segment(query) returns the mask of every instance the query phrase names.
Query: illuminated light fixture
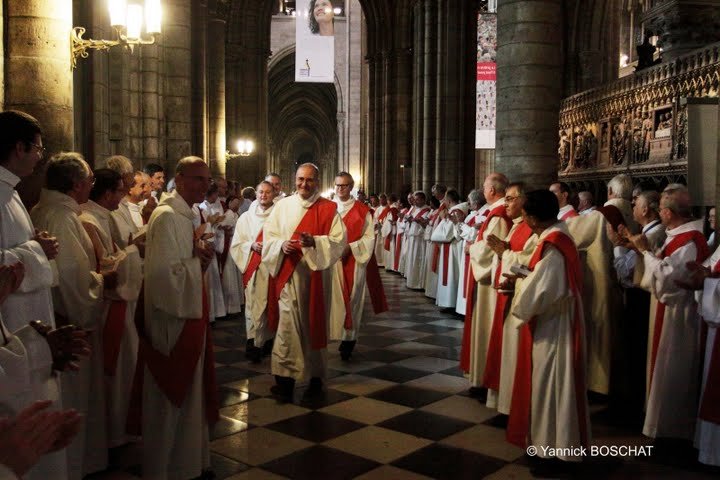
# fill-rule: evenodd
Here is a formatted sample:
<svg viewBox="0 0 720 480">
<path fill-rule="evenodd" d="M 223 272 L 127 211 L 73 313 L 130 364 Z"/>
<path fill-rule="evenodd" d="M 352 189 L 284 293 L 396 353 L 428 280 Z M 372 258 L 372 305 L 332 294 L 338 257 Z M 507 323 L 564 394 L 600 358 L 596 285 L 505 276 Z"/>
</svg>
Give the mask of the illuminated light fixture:
<svg viewBox="0 0 720 480">
<path fill-rule="evenodd" d="M 342 8 L 338 7 L 336 7 L 333 9 L 333 13 L 336 15 L 340 15 L 342 12 Z"/>
<path fill-rule="evenodd" d="M 232 153 L 227 150 L 225 155 L 226 159 L 231 159 L 239 157 L 246 157 L 251 155 L 254 151 L 254 141 L 250 140 L 241 139 L 236 142 L 237 153 Z"/>
<path fill-rule="evenodd" d="M 621 54 L 620 57 L 620 67 L 623 68 L 628 66 L 629 58 L 630 57 L 626 54 Z"/>
<path fill-rule="evenodd" d="M 162 10 L 161 0 L 144 0 L 144 7 L 139 1 L 115 0 L 108 0 L 108 8 L 111 26 L 116 30 L 117 40 L 108 40 L 102 39 L 98 40 L 82 38 L 87 29 L 83 27 L 74 27 L 71 32 L 71 67 L 76 69 L 78 57 L 88 58 L 90 50 L 108 50 L 113 47 L 120 46 L 128 49 L 132 52 L 135 45 L 148 45 L 156 43 L 156 36 L 161 33 Z M 143 22 L 145 26 L 145 32 L 150 38 L 142 38 Z"/>
</svg>

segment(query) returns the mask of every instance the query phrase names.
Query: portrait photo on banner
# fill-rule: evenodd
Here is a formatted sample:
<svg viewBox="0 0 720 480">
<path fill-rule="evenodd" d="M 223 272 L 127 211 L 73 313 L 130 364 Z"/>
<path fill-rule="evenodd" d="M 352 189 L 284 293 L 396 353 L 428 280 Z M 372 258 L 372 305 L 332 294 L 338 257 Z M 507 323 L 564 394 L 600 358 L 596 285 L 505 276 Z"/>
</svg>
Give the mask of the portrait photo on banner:
<svg viewBox="0 0 720 480">
<path fill-rule="evenodd" d="M 296 62 L 295 81 L 300 82 L 334 83 L 334 76 L 335 50 L 334 46 L 335 32 L 335 16 L 339 9 L 331 0 L 297 0 L 298 9 L 296 17 Z"/>
</svg>

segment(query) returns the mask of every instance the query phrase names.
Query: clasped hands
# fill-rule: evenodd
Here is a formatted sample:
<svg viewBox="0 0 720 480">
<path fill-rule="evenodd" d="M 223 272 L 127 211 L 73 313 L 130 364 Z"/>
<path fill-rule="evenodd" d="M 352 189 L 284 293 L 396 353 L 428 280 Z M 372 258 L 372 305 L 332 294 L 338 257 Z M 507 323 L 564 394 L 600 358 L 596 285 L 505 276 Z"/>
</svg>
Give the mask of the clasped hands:
<svg viewBox="0 0 720 480">
<path fill-rule="evenodd" d="M 300 238 L 298 239 L 293 239 L 283 242 L 282 247 L 283 254 L 290 255 L 301 250 L 301 248 L 315 248 L 315 241 L 314 236 L 307 232 L 299 232 Z"/>
</svg>

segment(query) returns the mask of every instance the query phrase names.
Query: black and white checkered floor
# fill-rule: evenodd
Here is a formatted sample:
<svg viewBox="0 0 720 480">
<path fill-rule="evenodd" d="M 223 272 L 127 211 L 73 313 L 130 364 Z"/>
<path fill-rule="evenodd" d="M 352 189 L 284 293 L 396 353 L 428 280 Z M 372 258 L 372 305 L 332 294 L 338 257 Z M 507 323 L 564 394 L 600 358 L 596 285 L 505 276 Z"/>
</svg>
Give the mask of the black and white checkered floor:
<svg viewBox="0 0 720 480">
<path fill-rule="evenodd" d="M 361 337 L 350 362 L 341 362 L 336 343 L 329 346 L 329 377 L 323 397 L 307 397 L 301 385 L 292 404 L 279 404 L 269 395 L 273 382 L 267 357 L 257 366 L 244 359 L 245 325 L 238 317 L 217 321 L 213 331 L 216 346 L 217 376 L 223 403 L 221 422 L 215 427 L 211 444 L 213 468 L 218 479 L 366 479 L 435 479 L 530 478 L 530 461 L 524 451 L 505 442 L 501 416 L 467 395 L 468 384 L 457 367 L 463 326 L 460 316 L 443 313 L 421 293 L 407 290 L 400 276 L 382 273 L 391 311 L 375 317 L 367 303 Z M 583 478 L 717 478 L 717 472 L 699 467 L 689 453 L 681 455 L 656 455 L 650 458 L 597 457 L 589 459 L 580 469 Z M 616 428 L 602 422 L 602 406 L 594 406 L 593 441 L 596 445 L 635 446 L 652 444 L 639 434 L 639 427 Z M 139 476 L 139 446 L 135 445 L 113 451 L 114 469 L 92 478 L 127 479 Z"/>
</svg>

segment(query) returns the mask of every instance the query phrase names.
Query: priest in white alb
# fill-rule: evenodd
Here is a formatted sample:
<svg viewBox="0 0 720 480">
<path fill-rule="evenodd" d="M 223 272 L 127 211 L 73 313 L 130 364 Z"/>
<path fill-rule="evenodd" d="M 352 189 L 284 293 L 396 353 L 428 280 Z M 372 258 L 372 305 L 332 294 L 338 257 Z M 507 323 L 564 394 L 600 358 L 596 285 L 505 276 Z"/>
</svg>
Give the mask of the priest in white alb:
<svg viewBox="0 0 720 480">
<path fill-rule="evenodd" d="M 274 207 L 275 191 L 272 184 L 267 181 L 263 181 L 256 187 L 257 199 L 246 212 L 241 215 L 236 225 L 230 249 L 230 254 L 241 273 L 245 294 L 246 358 L 255 363 L 261 362 L 265 345 L 270 343 L 277 329 L 278 319 L 278 307 L 274 280 L 269 274 L 267 266 L 262 262 L 263 238 L 263 227 Z"/>
<path fill-rule="evenodd" d="M 84 428 L 68 449 L 69 478 L 78 479 L 107 467 L 107 434 L 105 393 L 102 387 L 104 381 L 102 331 L 104 326 L 103 307 L 103 290 L 114 288 L 118 273 L 111 267 L 98 264 L 92 242 L 80 221 L 81 205 L 87 202 L 94 180 L 93 172 L 79 153 L 67 152 L 55 155 L 48 162 L 45 188 L 31 214 L 34 224 L 56 236 L 61 247 L 55 260 L 57 266 L 59 283 L 53 289 L 53 301 L 57 326 L 73 323 L 84 329 L 94 331 L 89 337 L 93 354 L 89 358 L 80 361 L 80 371 L 62 375 L 63 404 L 64 408 L 74 408 L 85 416 Z"/>
<path fill-rule="evenodd" d="M 376 240 L 374 248 L 376 258 L 379 267 L 385 267 L 385 260 L 383 238 L 380 232 L 384 220 L 387 215 L 386 211 L 389 212 L 390 207 L 388 204 L 388 199 L 385 193 L 379 195 L 379 203 L 372 213 L 375 236 Z"/>
<path fill-rule="evenodd" d="M 103 330 L 97 333 L 102 339 L 108 421 L 108 443 L 111 448 L 122 445 L 131 440 L 126 434 L 126 424 L 129 400 L 135 372 L 138 344 L 138 338 L 134 321 L 137 302 L 143 279 L 141 257 L 144 253 L 144 241 L 138 245 L 132 244 L 121 250 L 113 241 L 111 234 L 112 217 L 111 212 L 116 210 L 125 192 L 122 178 L 117 172 L 107 169 L 99 169 L 94 172 L 95 180 L 88 202 L 81 205 L 82 211 L 80 218 L 92 242 L 98 265 L 106 265 L 118 272 L 115 288 L 105 288 L 104 293 Z"/>
<path fill-rule="evenodd" d="M 383 214 L 382 225 L 378 236 L 382 236 L 384 263 L 386 271 L 398 272 L 399 266 L 399 256 L 396 255 L 396 247 L 397 225 L 399 218 L 400 205 L 399 200 L 396 194 L 392 193 L 389 196 L 389 208 Z"/>
<path fill-rule="evenodd" d="M 459 270 L 459 284 L 456 303 L 456 313 L 464 316 L 466 312 L 468 279 L 469 267 L 470 263 L 468 250 L 470 245 L 476 240 L 478 232 L 486 218 L 489 208 L 489 204 L 483 204 L 483 198 L 480 190 L 474 189 L 468 194 L 467 201 L 469 206 L 470 212 L 459 226 L 459 235 L 462 240 L 462 254 Z"/>
<path fill-rule="evenodd" d="M 564 222 L 557 220 L 558 204 L 555 196 L 545 189 L 527 193 L 523 212 L 524 220 L 540 239 L 527 267 L 529 271 L 511 311 L 522 323 L 519 339 L 517 363 L 507 434 L 508 441 L 522 448 L 532 445 L 537 446 L 537 456 L 542 462 L 531 473 L 544 476 L 557 472 L 563 465 L 541 460 L 552 458 L 575 462 L 583 461 L 580 447 L 589 448 L 590 438 L 590 425 L 586 395 L 583 318 L 581 302 L 582 288 L 582 268 L 577 250 Z"/>
<path fill-rule="evenodd" d="M 211 180 L 208 165 L 200 157 L 185 157 L 178 162 L 175 176 L 176 190 L 164 196 L 149 220 L 146 244 L 144 298 L 145 302 L 144 317 L 139 326 L 140 346 L 138 358 L 138 376 L 135 380 L 136 387 L 141 385 L 141 411 L 134 411 L 131 423 L 136 427 L 141 424 L 144 445 L 152 446 L 143 451 L 143 477 L 157 479 L 186 479 L 200 477 L 210 466 L 208 427 L 218 419 L 217 389 L 209 321 L 207 290 L 203 275 L 211 261 L 216 261 L 214 248 L 197 237 L 193 224 L 194 216 L 191 206 L 203 201 Z"/>
<path fill-rule="evenodd" d="M 690 196 L 686 187 L 679 184 L 669 184 L 663 192 L 660 203 L 660 218 L 666 229 L 667 237 L 660 253 L 650 252 L 648 238 L 641 234 L 631 237 L 634 246 L 642 254 L 645 271 L 642 284 L 648 286 L 652 294 L 650 313 L 650 326 L 648 339 L 647 384 L 648 394 L 643 434 L 652 438 L 671 438 L 693 440 L 697 418 L 701 358 L 700 333 L 700 321 L 697 316 L 697 303 L 693 292 L 678 287 L 676 281 L 690 277 L 688 262 L 702 263 L 710 255 L 702 231 L 704 222 L 692 218 Z"/>
<path fill-rule="evenodd" d="M 335 179 L 335 202 L 347 233 L 347 245 L 344 250 L 340 261 L 336 263 L 332 269 L 332 299 L 330 311 L 330 339 L 341 341 L 338 349 L 343 360 L 350 359 L 358 337 L 364 308 L 366 287 L 370 290 L 371 296 L 375 303 L 379 294 L 384 300 L 384 293 L 374 256 L 375 233 L 371 215 L 367 206 L 353 198 L 350 193 L 354 186 L 354 180 L 348 172 L 339 172 Z M 380 309 L 386 312 L 388 303 L 384 302 L 384 307 Z M 380 313 L 377 308 L 375 314 Z"/>
<path fill-rule="evenodd" d="M 482 397 L 484 392 L 482 387 L 493 316 L 495 311 L 496 293 L 493 273 L 497 264 L 493 250 L 487 244 L 486 237 L 492 235 L 504 241 L 513 223 L 505 211 L 505 193 L 509 182 L 504 174 L 492 173 L 484 181 L 483 192 L 489 206 L 487 218 L 479 231 L 475 242 L 469 246 L 468 251 L 470 258 L 471 273 L 468 275 L 467 304 L 461 351 L 460 366 L 468 375 L 471 394 Z"/>
<path fill-rule="evenodd" d="M 438 247 L 438 259 L 429 260 L 434 263 L 437 276 L 436 293 L 436 305 L 444 309 L 455 309 L 460 276 L 459 271 L 460 265 L 464 260 L 463 241 L 459 234 L 459 225 L 467 215 L 467 203 L 460 204 L 460 196 L 456 190 L 451 189 L 446 192 L 444 199 L 447 213 L 433 231 L 431 239 Z"/>
<path fill-rule="evenodd" d="M 272 352 L 271 371 L 275 376 L 277 384 L 272 387 L 272 392 L 280 401 L 292 401 L 295 383 L 310 379 L 310 392 L 315 393 L 321 391 L 326 372 L 326 353 L 328 330 L 329 297 L 327 283 L 330 275 L 322 275 L 340 259 L 347 243 L 345 230 L 335 203 L 320 196 L 319 187 L 320 180 L 318 168 L 313 164 L 302 164 L 297 169 L 295 179 L 296 193 L 278 202 L 264 225 L 264 237 L 262 259 L 277 282 L 276 289 L 279 299 L 279 323 Z"/>
<path fill-rule="evenodd" d="M 424 237 L 425 230 L 429 222 L 430 207 L 426 205 L 426 196 L 424 192 L 420 191 L 416 191 L 414 195 L 414 208 L 406 217 L 407 226 L 405 231 L 407 243 L 405 258 L 405 274 L 407 287 L 411 289 L 424 289 L 426 247 Z"/>
</svg>

